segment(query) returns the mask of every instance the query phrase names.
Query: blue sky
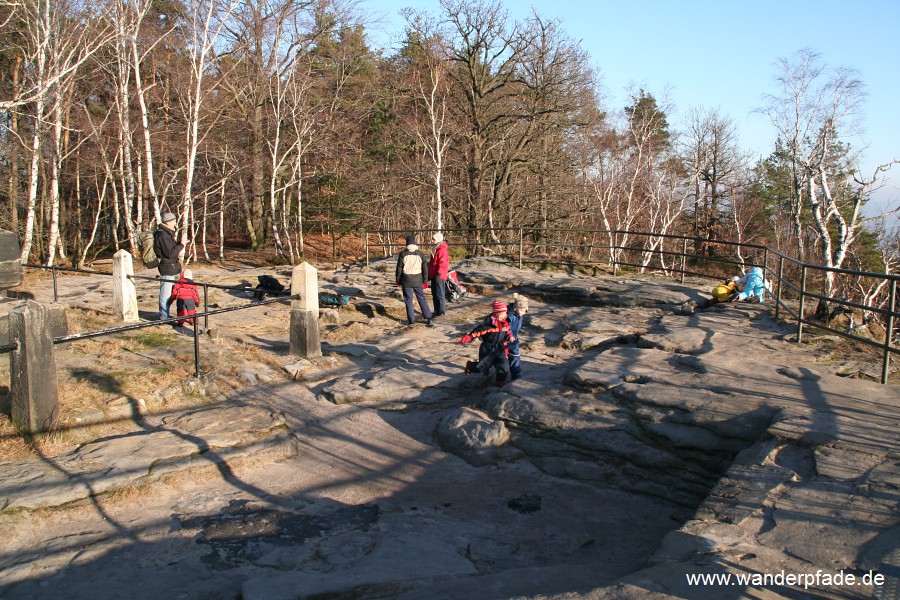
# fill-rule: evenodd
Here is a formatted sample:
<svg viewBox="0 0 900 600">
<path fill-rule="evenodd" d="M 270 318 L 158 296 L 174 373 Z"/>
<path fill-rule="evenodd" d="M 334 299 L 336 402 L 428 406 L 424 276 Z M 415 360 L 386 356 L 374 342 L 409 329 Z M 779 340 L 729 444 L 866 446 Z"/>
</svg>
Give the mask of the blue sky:
<svg viewBox="0 0 900 600">
<path fill-rule="evenodd" d="M 541 16 L 559 19 L 568 35 L 581 43 L 601 75 L 607 109 L 619 109 L 627 104 L 627 87 L 641 87 L 661 99 L 666 93 L 673 106 L 670 123 L 678 125 L 691 107 L 719 108 L 719 112 L 736 120 L 743 147 L 758 156 L 769 155 L 776 136 L 766 117 L 752 112 L 764 105 L 763 94 L 779 92 L 774 83 L 776 60 L 791 57 L 805 46 L 819 52 L 826 66 L 855 68 L 869 95 L 863 106 L 862 133 L 852 142 L 855 147 L 867 146 L 862 174 L 870 176 L 875 167 L 900 156 L 900 0 L 858 0 L 854 2 L 830 0 L 645 0 L 639 3 L 622 0 L 505 0 L 511 18 L 519 19 L 529 15 L 533 7 Z M 379 23 L 369 26 L 375 45 L 389 50 L 402 34 L 403 21 L 398 12 L 408 5 L 437 15 L 439 8 L 438 0 L 361 0 L 360 7 Z M 895 165 L 887 185 L 876 197 L 879 205 L 900 203 L 900 165 Z"/>
</svg>

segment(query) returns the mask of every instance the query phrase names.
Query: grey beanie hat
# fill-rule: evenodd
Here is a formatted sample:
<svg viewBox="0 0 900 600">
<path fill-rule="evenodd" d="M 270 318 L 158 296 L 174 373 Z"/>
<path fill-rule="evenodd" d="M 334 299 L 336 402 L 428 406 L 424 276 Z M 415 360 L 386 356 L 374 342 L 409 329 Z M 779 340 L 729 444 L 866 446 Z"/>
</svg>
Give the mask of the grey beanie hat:
<svg viewBox="0 0 900 600">
<path fill-rule="evenodd" d="M 169 212 L 162 214 L 162 218 L 161 222 L 164 223 L 168 223 L 177 221 L 177 219 L 176 215 L 170 212 Z"/>
<path fill-rule="evenodd" d="M 516 307 L 524 311 L 527 311 L 529 307 L 529 303 L 528 298 L 523 295 L 516 293 L 514 293 L 509 303 L 511 304 L 515 304 Z"/>
</svg>

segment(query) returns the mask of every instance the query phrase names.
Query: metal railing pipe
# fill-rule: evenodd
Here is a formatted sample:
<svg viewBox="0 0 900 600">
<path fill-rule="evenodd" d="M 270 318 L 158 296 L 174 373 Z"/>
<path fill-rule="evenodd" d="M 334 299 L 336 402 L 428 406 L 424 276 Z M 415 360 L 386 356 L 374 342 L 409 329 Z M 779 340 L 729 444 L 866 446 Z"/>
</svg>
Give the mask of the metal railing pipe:
<svg viewBox="0 0 900 600">
<path fill-rule="evenodd" d="M 520 226 L 519 231 L 519 269 L 523 268 L 524 244 L 524 231 Z"/>
<path fill-rule="evenodd" d="M 195 371 L 195 375 L 198 379 L 200 376 L 200 366 L 199 353 L 200 349 L 199 342 L 199 333 L 200 333 L 198 325 L 199 320 L 196 316 L 192 319 L 193 331 L 194 361 Z M 208 317 L 204 316 L 204 320 Z"/>
<path fill-rule="evenodd" d="M 777 286 L 777 292 L 775 306 L 775 319 L 778 321 L 782 299 L 782 287 L 784 264 L 784 257 L 779 255 L 779 264 L 777 280 L 776 282 Z"/>
<path fill-rule="evenodd" d="M 801 276 L 800 295 L 798 315 L 797 344 L 802 343 L 802 332 L 803 328 L 805 304 L 807 271 L 805 264 L 801 271 Z"/>
<path fill-rule="evenodd" d="M 888 305 L 889 309 L 887 313 L 885 337 L 885 345 L 883 357 L 881 384 L 886 384 L 888 380 L 891 350 L 892 346 L 894 314 L 896 303 L 896 299 L 897 279 L 891 281 L 889 295 L 889 300 Z"/>
</svg>

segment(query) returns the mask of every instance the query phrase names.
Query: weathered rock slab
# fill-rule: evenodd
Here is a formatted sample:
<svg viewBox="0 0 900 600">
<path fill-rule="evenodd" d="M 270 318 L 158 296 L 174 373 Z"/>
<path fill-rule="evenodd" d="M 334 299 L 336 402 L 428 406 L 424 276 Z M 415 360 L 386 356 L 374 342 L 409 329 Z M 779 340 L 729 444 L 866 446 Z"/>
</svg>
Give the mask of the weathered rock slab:
<svg viewBox="0 0 900 600">
<path fill-rule="evenodd" d="M 296 441 L 288 429 L 282 416 L 262 407 L 228 404 L 164 416 L 158 426 L 147 424 L 142 431 L 89 443 L 71 452 L 51 459 L 19 461 L 0 465 L 0 506 L 3 510 L 44 508 L 64 505 L 127 487 L 138 486 L 157 481 L 165 475 L 194 468 L 225 463 L 242 457 L 257 456 L 288 456 L 296 453 Z"/>
</svg>

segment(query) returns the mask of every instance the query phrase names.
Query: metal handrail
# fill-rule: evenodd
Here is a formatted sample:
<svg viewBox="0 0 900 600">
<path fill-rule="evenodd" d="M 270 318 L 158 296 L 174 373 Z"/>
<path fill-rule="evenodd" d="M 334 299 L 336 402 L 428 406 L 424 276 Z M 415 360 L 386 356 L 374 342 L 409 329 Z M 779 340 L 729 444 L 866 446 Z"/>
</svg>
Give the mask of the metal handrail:
<svg viewBox="0 0 900 600">
<path fill-rule="evenodd" d="M 203 304 L 205 309 L 190 316 L 193 322 L 195 375 L 199 377 L 200 373 L 199 352 L 199 318 L 204 317 L 204 329 L 208 328 L 208 316 L 275 303 L 286 303 L 299 297 L 299 295 L 290 296 L 283 290 L 242 286 L 229 286 L 194 281 L 196 285 L 202 286 L 204 290 Z M 220 289 L 253 292 L 280 296 L 267 300 L 262 300 L 239 306 L 222 308 L 210 311 L 208 307 L 208 291 L 210 287 Z M 149 321 L 57 337 L 53 339 L 53 345 L 98 337 L 128 331 L 160 326 L 188 320 L 183 316 L 161 320 Z M 65 267 L 28 264 L 23 264 L 24 267 L 51 270 L 53 275 L 54 303 L 58 303 L 57 271 L 113 276 L 111 272 Z M 0 354 L 12 352 L 19 347 L 16 343 L 0 345 Z M 161 281 L 159 276 L 132 275 L 128 278 L 153 281 Z"/>
<path fill-rule="evenodd" d="M 883 350 L 881 383 L 887 383 L 891 355 L 900 351 L 893 343 L 893 328 L 900 315 L 896 311 L 896 288 L 900 275 L 853 270 L 804 263 L 777 250 L 764 245 L 675 234 L 664 234 L 623 230 L 588 230 L 565 228 L 502 227 L 477 229 L 480 233 L 493 238 L 479 242 L 472 241 L 473 229 L 459 228 L 442 230 L 445 237 L 459 235 L 459 244 L 469 248 L 476 246 L 494 251 L 493 255 L 517 262 L 521 269 L 525 262 L 545 261 L 549 258 L 558 262 L 574 262 L 591 265 L 605 264 L 612 268 L 613 275 L 617 277 L 622 266 L 671 274 L 679 274 L 682 284 L 686 275 L 715 278 L 721 275 L 690 268 L 688 258 L 705 264 L 736 265 L 741 267 L 760 266 L 775 285 L 773 292 L 776 319 L 780 318 L 782 308 L 797 323 L 797 343 L 802 341 L 804 325 L 821 329 Z M 885 338 L 881 343 L 846 331 L 840 331 L 805 316 L 808 298 L 868 312 L 886 320 Z M 809 289 L 810 275 L 827 273 L 886 281 L 890 284 L 888 308 L 865 304 L 838 297 L 828 297 Z M 402 244 L 392 240 L 409 234 L 426 235 L 435 229 L 405 230 L 392 229 L 364 231 L 366 264 L 369 264 L 373 248 L 389 249 Z M 720 255 L 700 255 L 687 252 L 689 242 L 708 247 L 731 247 L 756 255 L 756 260 L 740 260 Z M 608 252 L 606 260 L 562 259 L 557 256 L 540 256 L 537 252 L 539 246 L 547 250 L 570 249 L 591 254 L 596 250 Z M 639 240 L 648 238 L 680 242 L 681 250 L 661 246 L 651 250 L 640 244 L 622 245 L 621 241 L 626 236 Z M 795 310 L 785 301 L 784 290 L 798 296 L 799 308 Z M 646 264 L 629 260 L 628 253 L 639 253 L 646 258 L 659 257 Z M 580 240 L 576 243 L 559 241 L 560 235 L 579 233 Z M 786 264 L 800 273 L 799 282 L 792 281 L 786 273 Z M 666 268 L 662 257 L 681 258 Z M 606 237 L 610 244 L 596 243 L 598 236 Z M 370 235 L 380 239 L 377 243 L 370 242 Z M 532 251 L 526 251 L 525 245 L 532 247 Z"/>
<path fill-rule="evenodd" d="M 301 296 L 295 295 L 258 301 L 239 306 L 222 308 L 211 311 L 206 311 L 188 316 L 175 317 L 162 320 L 151 321 L 80 333 L 56 337 L 52 340 L 54 345 L 98 337 L 128 331 L 170 324 L 187 320 L 193 320 L 195 376 L 199 377 L 200 373 L 199 352 L 199 321 L 198 317 L 218 314 L 251 308 L 276 303 L 286 303 Z"/>
</svg>

